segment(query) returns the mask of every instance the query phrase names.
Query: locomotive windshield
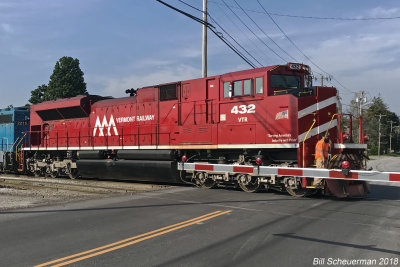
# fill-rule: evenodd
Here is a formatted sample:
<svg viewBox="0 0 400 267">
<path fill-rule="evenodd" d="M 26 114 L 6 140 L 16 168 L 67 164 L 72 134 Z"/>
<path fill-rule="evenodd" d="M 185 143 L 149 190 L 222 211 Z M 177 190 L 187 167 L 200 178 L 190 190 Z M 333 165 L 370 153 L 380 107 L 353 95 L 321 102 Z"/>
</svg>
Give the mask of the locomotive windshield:
<svg viewBox="0 0 400 267">
<path fill-rule="evenodd" d="M 305 86 L 303 86 L 302 76 L 290 75 L 284 75 L 274 74 L 270 76 L 270 85 L 272 90 L 272 94 L 275 95 L 291 94 L 299 97 L 313 94 L 313 90 L 310 88 L 312 85 L 312 80 L 311 76 L 307 75 L 303 76 L 304 78 L 304 82 Z"/>
<path fill-rule="evenodd" d="M 294 89 L 300 89 L 301 87 L 301 80 L 299 76 L 285 75 L 271 75 L 271 87 L 274 88 Z"/>
</svg>

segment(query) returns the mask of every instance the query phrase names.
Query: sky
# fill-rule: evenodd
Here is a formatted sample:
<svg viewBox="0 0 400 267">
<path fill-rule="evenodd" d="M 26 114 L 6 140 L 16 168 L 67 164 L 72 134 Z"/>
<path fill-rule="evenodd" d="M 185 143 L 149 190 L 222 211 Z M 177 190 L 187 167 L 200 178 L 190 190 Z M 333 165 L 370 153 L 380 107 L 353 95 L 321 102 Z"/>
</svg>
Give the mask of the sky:
<svg viewBox="0 0 400 267">
<path fill-rule="evenodd" d="M 0 0 L 0 107 L 25 105 L 30 97 L 30 91 L 42 84 L 47 84 L 56 62 L 60 57 L 69 56 L 79 59 L 89 93 L 117 97 L 125 96 L 126 89 L 201 77 L 201 47 L 202 25 L 166 7 L 154 0 Z M 235 0 L 257 24 L 251 21 L 233 0 L 208 0 L 208 12 L 220 26 L 264 66 L 279 64 L 296 61 L 310 65 L 315 75 L 330 73 L 335 79 L 326 83 L 337 87 L 345 105 L 353 98 L 355 93 L 365 89 L 368 100 L 375 96 L 381 96 L 390 109 L 400 115 L 399 94 L 400 86 L 400 19 L 380 20 L 347 20 L 313 19 L 273 15 L 274 20 L 301 51 L 296 48 L 281 32 L 255 0 Z M 399 0 L 374 1 L 370 0 L 332 0 L 275 1 L 259 0 L 269 13 L 313 17 L 357 18 L 400 17 Z M 252 68 L 209 31 L 208 36 L 208 76 Z M 202 16 L 201 12 L 184 4 L 178 0 L 164 0 L 198 17 Z M 185 0 L 189 5 L 202 9 L 202 0 Z M 218 31 L 228 38 L 227 34 L 217 27 Z"/>
</svg>

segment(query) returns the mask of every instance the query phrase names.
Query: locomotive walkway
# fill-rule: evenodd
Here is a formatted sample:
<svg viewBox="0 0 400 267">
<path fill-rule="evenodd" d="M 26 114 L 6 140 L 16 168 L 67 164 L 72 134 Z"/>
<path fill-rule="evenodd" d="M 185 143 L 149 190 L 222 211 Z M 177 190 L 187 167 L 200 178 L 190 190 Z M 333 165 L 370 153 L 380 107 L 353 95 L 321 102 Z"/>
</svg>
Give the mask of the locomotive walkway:
<svg viewBox="0 0 400 267">
<path fill-rule="evenodd" d="M 147 192 L 129 196 L 124 196 L 45 207 L 0 212 L 0 266 L 64 265 L 83 266 L 229 266 L 310 266 L 319 261 L 319 266 L 326 266 L 328 259 L 359 260 L 376 260 L 387 259 L 394 264 L 385 266 L 399 266 L 400 250 L 400 187 L 391 187 L 380 185 L 372 185 L 372 194 L 365 200 L 341 200 L 323 197 L 296 199 L 285 194 L 273 193 L 250 194 L 228 189 L 210 190 L 187 187 L 175 187 L 155 192 Z"/>
</svg>

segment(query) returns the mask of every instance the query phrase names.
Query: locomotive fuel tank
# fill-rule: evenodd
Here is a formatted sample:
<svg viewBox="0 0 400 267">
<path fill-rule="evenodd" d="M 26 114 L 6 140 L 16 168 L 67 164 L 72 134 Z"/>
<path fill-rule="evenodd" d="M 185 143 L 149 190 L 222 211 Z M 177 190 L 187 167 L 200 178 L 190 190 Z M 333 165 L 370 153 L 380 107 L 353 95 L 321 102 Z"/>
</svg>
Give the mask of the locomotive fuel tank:
<svg viewBox="0 0 400 267">
<path fill-rule="evenodd" d="M 80 175 L 84 177 L 102 178 L 128 180 L 133 179 L 143 181 L 152 181 L 174 183 L 180 182 L 175 159 L 175 150 L 119 150 L 117 151 L 79 151 L 78 154 L 77 167 Z"/>
<path fill-rule="evenodd" d="M 112 179 L 131 180 L 156 182 L 175 183 L 180 183 L 179 174 L 177 170 L 177 164 L 175 161 L 147 160 L 103 159 L 81 159 L 77 161 L 77 165 L 80 175 L 85 177 L 96 178 Z"/>
</svg>

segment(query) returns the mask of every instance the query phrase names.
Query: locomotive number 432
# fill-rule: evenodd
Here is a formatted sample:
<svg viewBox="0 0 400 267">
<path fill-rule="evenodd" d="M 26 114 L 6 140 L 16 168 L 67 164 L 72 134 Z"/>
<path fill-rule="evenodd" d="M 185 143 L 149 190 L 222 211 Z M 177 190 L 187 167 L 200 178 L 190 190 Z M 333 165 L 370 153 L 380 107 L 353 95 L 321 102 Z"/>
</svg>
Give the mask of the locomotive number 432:
<svg viewBox="0 0 400 267">
<path fill-rule="evenodd" d="M 231 113 L 236 114 L 240 114 L 255 113 L 255 108 L 257 107 L 253 104 L 249 104 L 251 105 L 245 105 L 233 106 L 232 110 L 231 108 Z"/>
</svg>

